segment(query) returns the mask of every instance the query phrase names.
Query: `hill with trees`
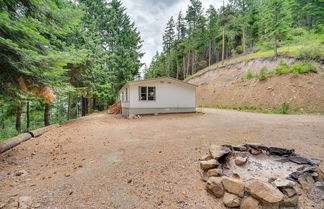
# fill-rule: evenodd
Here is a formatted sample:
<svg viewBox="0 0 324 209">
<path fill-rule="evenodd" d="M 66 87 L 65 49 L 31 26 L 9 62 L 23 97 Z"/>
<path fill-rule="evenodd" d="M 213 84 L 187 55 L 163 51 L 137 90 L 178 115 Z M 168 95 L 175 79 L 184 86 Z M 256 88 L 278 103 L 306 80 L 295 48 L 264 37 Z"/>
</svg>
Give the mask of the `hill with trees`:
<svg viewBox="0 0 324 209">
<path fill-rule="evenodd" d="M 202 2 L 198 0 L 191 0 L 185 14 L 179 13 L 177 17 L 171 17 L 167 24 L 163 37 L 163 51 L 156 54 L 151 63 L 145 70 L 145 78 L 164 76 L 171 76 L 180 79 L 185 79 L 214 63 L 225 64 L 229 58 L 244 57 L 239 59 L 247 59 L 262 56 L 270 56 L 291 55 L 301 59 L 319 60 L 324 54 L 323 46 L 324 20 L 324 7 L 323 2 L 319 1 L 291 0 L 230 0 L 218 9 L 211 6 L 205 12 L 202 6 Z"/>
</svg>

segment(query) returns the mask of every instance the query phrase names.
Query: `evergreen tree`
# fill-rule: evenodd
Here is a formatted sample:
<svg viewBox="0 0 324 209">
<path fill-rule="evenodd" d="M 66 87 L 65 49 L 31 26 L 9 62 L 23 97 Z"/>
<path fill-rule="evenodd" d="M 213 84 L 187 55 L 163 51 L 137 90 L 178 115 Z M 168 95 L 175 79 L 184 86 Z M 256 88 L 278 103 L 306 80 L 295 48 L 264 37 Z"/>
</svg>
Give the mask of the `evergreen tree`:
<svg viewBox="0 0 324 209">
<path fill-rule="evenodd" d="M 290 24 L 290 16 L 289 1 L 287 0 L 265 0 L 262 6 L 262 13 L 261 11 L 262 18 L 261 20 L 263 24 L 263 33 L 264 37 L 273 39 L 274 45 L 274 56 L 278 57 L 278 50 L 277 52 L 278 44 L 278 40 L 279 40 L 284 37 L 284 36 L 287 32 Z"/>
</svg>

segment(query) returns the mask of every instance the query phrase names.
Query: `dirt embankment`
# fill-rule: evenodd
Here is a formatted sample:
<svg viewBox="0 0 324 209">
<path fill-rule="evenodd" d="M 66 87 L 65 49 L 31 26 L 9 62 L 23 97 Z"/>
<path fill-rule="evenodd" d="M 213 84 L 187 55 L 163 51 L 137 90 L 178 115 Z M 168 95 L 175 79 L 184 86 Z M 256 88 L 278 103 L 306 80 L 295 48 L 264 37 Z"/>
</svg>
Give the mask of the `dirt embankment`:
<svg viewBox="0 0 324 209">
<path fill-rule="evenodd" d="M 244 78 L 249 68 L 256 75 L 264 65 L 269 71 L 273 71 L 279 62 L 282 60 L 291 65 L 299 61 L 288 57 L 276 59 L 270 57 L 252 59 L 211 69 L 199 75 L 190 78 L 187 82 L 199 85 L 197 89 L 197 105 L 214 106 L 220 105 L 233 107 L 248 106 L 256 106 L 265 109 L 270 109 L 280 107 L 284 102 L 289 103 L 290 109 L 311 112 L 324 112 L 324 66 L 316 63 L 318 73 L 301 74 L 296 75 L 292 74 L 276 75 L 270 76 L 264 81 L 260 81 L 255 78 L 249 80 Z"/>
</svg>

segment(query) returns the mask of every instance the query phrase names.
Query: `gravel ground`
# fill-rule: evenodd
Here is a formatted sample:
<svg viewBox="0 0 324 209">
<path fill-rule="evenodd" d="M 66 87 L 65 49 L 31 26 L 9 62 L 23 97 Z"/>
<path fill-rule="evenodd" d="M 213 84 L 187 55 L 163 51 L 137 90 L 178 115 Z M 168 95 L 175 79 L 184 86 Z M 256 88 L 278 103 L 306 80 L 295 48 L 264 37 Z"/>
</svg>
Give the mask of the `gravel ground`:
<svg viewBox="0 0 324 209">
<path fill-rule="evenodd" d="M 32 139 L 7 152 L 0 155 L 0 202 L 4 202 L 11 198 L 17 199 L 23 196 L 28 196 L 32 197 L 33 206 L 40 208 L 178 208 L 223 208 L 221 201 L 214 198 L 205 191 L 205 185 L 200 179 L 198 160 L 200 156 L 206 153 L 210 144 L 231 144 L 235 145 L 247 142 L 256 142 L 268 145 L 292 148 L 298 153 L 307 157 L 324 161 L 324 115 L 276 115 L 240 112 L 228 110 L 204 109 L 204 113 L 155 116 L 149 116 L 134 120 L 128 120 L 116 115 L 109 115 L 105 112 L 95 114 L 68 122 L 40 137 Z M 19 171 L 25 174 L 17 176 Z"/>
</svg>

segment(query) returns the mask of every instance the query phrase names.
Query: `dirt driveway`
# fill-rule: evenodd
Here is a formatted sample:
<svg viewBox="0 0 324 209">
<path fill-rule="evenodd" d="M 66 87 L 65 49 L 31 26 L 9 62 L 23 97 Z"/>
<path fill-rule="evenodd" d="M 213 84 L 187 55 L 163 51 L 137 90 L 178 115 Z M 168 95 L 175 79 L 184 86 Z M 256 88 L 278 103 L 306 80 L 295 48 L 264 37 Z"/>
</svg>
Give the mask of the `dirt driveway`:
<svg viewBox="0 0 324 209">
<path fill-rule="evenodd" d="M 260 142 L 268 145 L 281 146 L 296 149 L 296 152 L 308 157 L 324 160 L 324 115 L 277 115 L 250 113 L 226 110 L 204 109 L 205 114 L 170 115 L 146 117 L 135 120 L 129 120 L 103 113 L 95 114 L 63 124 L 62 127 L 26 142 L 0 156 L 0 201 L 4 202 L 11 197 L 17 199 L 22 196 L 31 196 L 34 207 L 41 208 L 172 208 L 223 208 L 221 202 L 208 195 L 204 188 L 204 183 L 200 180 L 198 158 L 207 151 L 208 145 L 229 143 L 233 145 L 248 142 Z M 24 174 L 16 176 L 17 172 L 22 170 Z"/>
</svg>

